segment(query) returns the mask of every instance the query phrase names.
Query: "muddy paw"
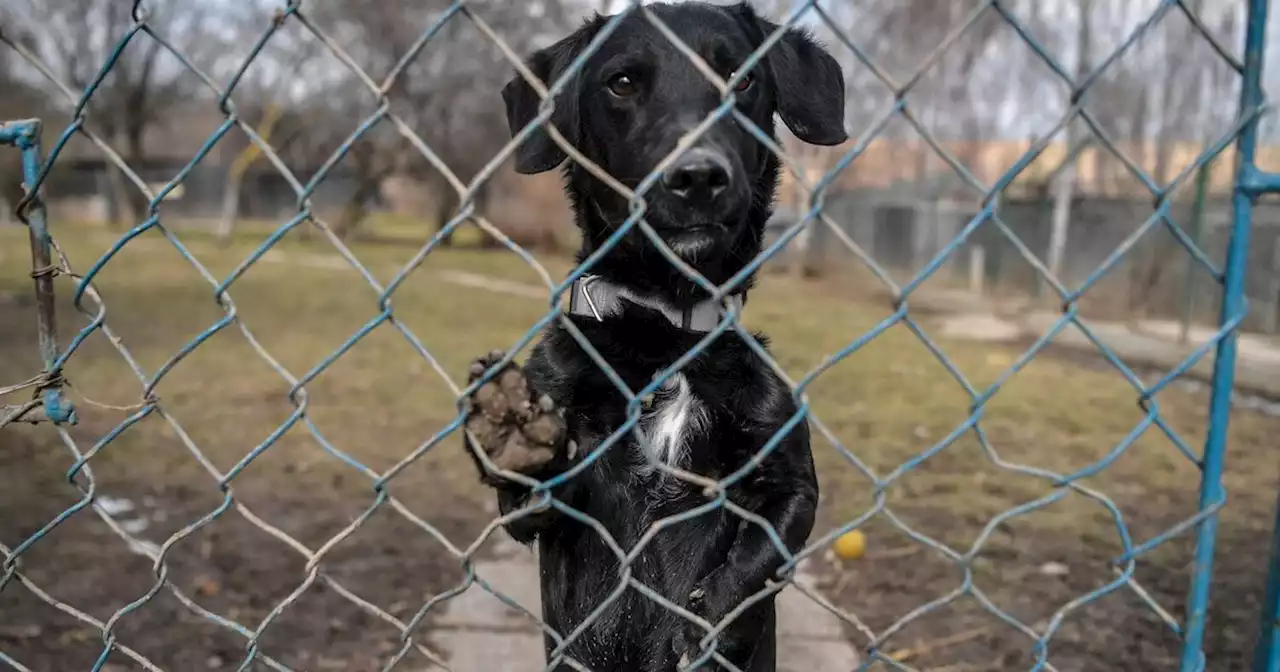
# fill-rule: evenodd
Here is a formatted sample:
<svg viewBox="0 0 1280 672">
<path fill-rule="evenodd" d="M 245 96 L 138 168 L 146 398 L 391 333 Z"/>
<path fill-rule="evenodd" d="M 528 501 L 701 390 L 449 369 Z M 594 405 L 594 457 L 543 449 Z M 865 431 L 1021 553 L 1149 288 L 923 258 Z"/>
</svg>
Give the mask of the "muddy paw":
<svg viewBox="0 0 1280 672">
<path fill-rule="evenodd" d="M 570 447 L 563 413 L 548 396 L 536 392 L 521 369 L 513 363 L 508 363 L 490 380 L 477 388 L 470 397 L 466 427 L 484 452 L 498 469 L 525 474 L 533 474 L 568 452 Z M 469 383 L 473 383 L 502 358 L 504 354 L 499 351 L 474 361 L 469 372 Z"/>
</svg>

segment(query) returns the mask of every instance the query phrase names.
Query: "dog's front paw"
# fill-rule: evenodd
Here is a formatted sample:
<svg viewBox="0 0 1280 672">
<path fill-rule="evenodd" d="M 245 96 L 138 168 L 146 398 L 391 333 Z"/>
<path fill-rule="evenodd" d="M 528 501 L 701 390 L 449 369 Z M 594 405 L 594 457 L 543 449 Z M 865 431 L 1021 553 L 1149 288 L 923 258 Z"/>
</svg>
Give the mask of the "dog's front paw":
<svg viewBox="0 0 1280 672">
<path fill-rule="evenodd" d="M 692 623 L 682 627 L 673 642 L 673 649 L 678 657 L 677 670 L 681 672 L 691 669 L 692 663 L 696 660 L 702 661 L 702 652 L 699 647 L 699 639 L 706 633 Z"/>
<path fill-rule="evenodd" d="M 496 468 L 523 474 L 532 474 L 538 472 L 566 454 L 570 443 L 563 411 L 548 396 L 537 393 L 520 367 L 508 362 L 492 379 L 478 387 L 468 398 L 466 428 Z M 469 384 L 479 380 L 486 371 L 503 358 L 503 352 L 496 351 L 473 362 L 469 372 Z M 490 477 L 481 466 L 482 479 L 493 484 L 502 480 Z"/>
<path fill-rule="evenodd" d="M 673 651 L 678 658 L 678 670 L 687 670 L 695 660 L 705 661 L 700 643 L 708 632 L 700 625 L 692 621 L 683 620 L 677 630 L 672 642 Z M 707 614 L 706 589 L 700 585 L 693 590 L 689 596 L 686 608 L 693 613 L 714 624 L 716 620 Z"/>
</svg>

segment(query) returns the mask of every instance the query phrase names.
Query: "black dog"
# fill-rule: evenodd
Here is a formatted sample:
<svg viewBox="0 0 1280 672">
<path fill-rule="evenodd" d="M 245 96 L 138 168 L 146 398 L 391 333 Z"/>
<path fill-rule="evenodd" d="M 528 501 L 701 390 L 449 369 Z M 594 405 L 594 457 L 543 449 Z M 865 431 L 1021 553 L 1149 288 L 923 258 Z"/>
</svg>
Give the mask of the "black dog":
<svg viewBox="0 0 1280 672">
<path fill-rule="evenodd" d="M 725 332 L 646 401 L 640 426 L 647 441 L 629 432 L 591 464 L 552 492 L 557 500 L 599 522 L 625 553 L 631 551 L 655 522 L 708 503 L 703 490 L 656 468 L 657 461 L 717 480 L 743 467 L 798 411 L 788 388 L 734 332 Z M 557 100 L 551 122 L 577 150 L 632 189 L 720 104 L 720 94 L 683 54 L 637 13 L 605 40 Z M 603 611 L 592 613 L 623 583 L 623 567 L 597 530 L 552 506 L 512 520 L 505 528 L 520 543 L 538 542 L 544 620 L 564 638 L 585 627 L 561 653 L 595 672 L 674 670 L 680 660 L 699 660 L 705 630 L 629 586 Z M 625 398 L 563 326 L 553 324 L 522 368 L 510 364 L 471 396 L 467 428 L 496 467 L 544 481 L 579 463 L 627 420 Z M 779 160 L 735 121 L 723 118 L 664 171 L 660 183 L 646 195 L 646 219 L 681 258 L 716 285 L 728 281 L 758 254 L 779 178 Z M 694 346 L 722 317 L 721 306 L 679 272 L 635 228 L 574 287 L 569 318 L 632 391 L 640 389 Z M 629 564 L 630 578 L 715 625 L 774 577 L 784 559 L 762 527 L 720 507 L 658 531 Z M 804 33 L 790 29 L 735 90 L 738 110 L 772 136 L 774 113 L 803 141 L 826 146 L 843 142 L 844 84 L 838 63 Z M 769 522 L 791 552 L 802 549 L 811 531 L 818 494 L 806 423 L 799 421 L 769 456 L 726 492 L 729 501 Z M 726 80 L 778 26 L 758 17 L 746 3 L 731 7 L 686 3 L 648 8 Z M 628 216 L 627 200 L 572 161 L 564 175 L 584 240 L 579 262 L 595 252 Z M 739 669 L 758 672 L 776 669 L 775 612 L 771 594 L 736 616 L 714 642 L 718 654 Z M 572 35 L 530 57 L 528 67 L 545 83 L 555 82 L 607 21 L 597 16 Z M 516 170 L 535 174 L 564 164 L 566 156 L 541 129 L 518 147 Z M 541 100 L 519 76 L 502 91 L 513 134 L 536 117 Z M 477 457 L 484 481 L 494 487 L 504 516 L 531 504 L 529 488 L 491 473 Z M 497 352 L 471 365 L 473 383 L 503 356 Z M 548 636 L 548 653 L 558 645 Z"/>
</svg>

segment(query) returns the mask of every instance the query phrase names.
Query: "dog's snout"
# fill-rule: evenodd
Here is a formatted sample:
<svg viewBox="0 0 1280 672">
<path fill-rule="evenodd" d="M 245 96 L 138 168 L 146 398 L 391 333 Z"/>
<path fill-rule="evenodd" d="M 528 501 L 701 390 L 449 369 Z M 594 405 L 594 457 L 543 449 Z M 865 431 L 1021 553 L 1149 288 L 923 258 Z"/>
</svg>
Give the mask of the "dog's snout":
<svg viewBox="0 0 1280 672">
<path fill-rule="evenodd" d="M 731 176 L 728 162 L 723 156 L 709 150 L 695 149 L 688 152 L 669 167 L 663 175 L 663 183 L 667 190 L 678 197 L 687 201 L 706 202 L 714 200 L 730 186 Z"/>
</svg>

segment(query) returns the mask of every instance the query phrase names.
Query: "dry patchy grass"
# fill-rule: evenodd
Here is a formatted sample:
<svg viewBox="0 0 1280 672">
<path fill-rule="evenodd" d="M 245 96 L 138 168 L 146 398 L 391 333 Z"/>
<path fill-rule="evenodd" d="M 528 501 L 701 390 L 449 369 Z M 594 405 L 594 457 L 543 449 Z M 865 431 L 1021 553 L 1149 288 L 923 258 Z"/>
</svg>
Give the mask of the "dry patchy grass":
<svg viewBox="0 0 1280 672">
<path fill-rule="evenodd" d="M 375 503 L 371 480 L 335 453 L 382 473 L 419 448 L 455 416 L 452 389 L 391 324 L 381 324 L 307 384 L 307 422 L 296 424 L 234 479 L 235 494 L 251 511 L 315 550 Z M 848 451 L 882 478 L 932 448 L 968 418 L 971 399 L 915 334 L 899 323 L 818 378 L 809 389 L 814 414 Z M 1013 376 L 983 409 L 981 428 L 1002 460 L 1062 474 L 1080 471 L 1109 455 L 1143 419 L 1134 390 L 1116 373 L 1044 355 Z M 975 584 L 996 604 L 1029 625 L 1042 628 L 1056 609 L 1114 579 L 1109 560 L 1121 552 L 1114 518 L 1101 503 L 1075 493 L 996 526 L 972 564 Z M 217 469 L 229 470 L 292 414 L 288 386 L 232 324 L 176 363 L 154 391 Z M 513 344 L 546 310 L 545 302 L 445 282 L 440 271 L 465 271 L 537 285 L 542 280 L 511 253 L 434 252 L 394 294 L 395 314 L 456 382 L 476 354 Z M 1210 641 L 1210 669 L 1240 669 L 1254 632 L 1278 471 L 1274 439 L 1280 420 L 1240 411 L 1232 418 L 1226 509 Z M 378 297 L 353 271 L 263 260 L 230 287 L 239 318 L 284 368 L 301 378 L 379 314 Z M 108 306 L 107 318 L 149 376 L 223 316 L 207 283 L 152 231 L 125 248 L 96 281 Z M 997 467 L 969 431 L 901 476 L 885 492 L 887 505 L 912 530 L 965 552 L 995 515 L 1050 494 L 1053 480 Z M 306 560 L 232 509 L 173 548 L 168 579 L 220 614 L 254 625 L 301 583 Z M 129 498 L 153 512 L 147 537 L 157 541 L 222 505 L 224 495 L 163 419 L 152 412 L 103 445 L 91 461 L 99 493 Z M 459 581 L 456 563 L 432 535 L 384 506 L 325 558 L 324 571 L 380 607 L 406 619 L 431 595 Z M 779 364 L 797 380 L 890 314 L 889 308 L 865 301 L 865 288 L 766 276 L 745 314 L 748 326 L 768 332 Z M 867 559 L 824 572 L 824 587 L 833 600 L 879 632 L 913 609 L 962 586 L 964 573 L 878 515 L 864 527 L 871 541 Z M 33 546 L 23 562 L 29 577 L 101 619 L 144 594 L 155 580 L 148 563 L 133 555 L 88 512 L 81 512 Z M 1058 670 L 1163 670 L 1179 644 L 1130 589 L 1124 588 L 1068 615 L 1048 650 Z M 1104 469 L 1081 482 L 1112 497 L 1137 543 L 1194 514 L 1199 471 L 1153 426 Z M 262 650 L 300 668 L 311 670 L 320 654 L 363 670 L 397 642 L 397 632 L 318 585 L 268 629 Z M 1026 669 L 1031 640 L 983 611 L 968 595 L 925 615 L 885 644 L 921 670 L 966 663 L 980 670 Z M 73 459 L 47 427 L 0 429 L 1 510 L 0 541 L 12 547 L 77 499 L 64 476 Z M 494 513 L 455 435 L 407 467 L 390 485 L 392 495 L 459 546 L 468 546 Z M 164 593 L 117 624 L 120 639 L 173 669 L 238 664 L 245 640 L 192 617 Z M 86 449 L 131 414 L 85 402 L 127 408 L 139 402 L 140 384 L 99 332 L 67 364 L 82 423 L 70 433 Z M 0 625 L 40 625 L 42 635 L 5 643 L 3 650 L 42 669 L 88 665 L 101 649 L 100 634 L 43 607 L 13 583 L 0 594 Z M 0 233 L 0 382 L 17 382 L 38 371 L 24 247 L 16 230 Z M 817 432 L 814 445 L 824 495 L 817 539 L 867 510 L 875 501 L 871 481 Z M 1143 557 L 1135 577 L 1179 618 L 1191 545 L 1182 537 Z M 944 341 L 939 346 L 978 390 L 996 381 L 1019 354 L 1004 347 Z M 1196 451 L 1205 437 L 1207 399 L 1171 388 L 1158 399 L 1162 418 Z M 254 247 L 261 232 L 249 229 L 225 250 L 193 237 L 190 247 L 216 278 L 224 278 Z M 384 285 L 416 251 L 410 246 L 356 245 L 357 254 Z M 85 270 L 112 240 L 105 232 L 61 235 L 77 270 Z M 64 277 L 58 285 L 63 342 L 86 322 L 69 304 L 73 286 Z M 285 240 L 278 249 L 294 258 L 328 251 L 322 243 Z M 544 259 L 553 280 L 569 270 L 567 259 Z M 162 624 L 185 628 L 182 641 Z"/>
</svg>

